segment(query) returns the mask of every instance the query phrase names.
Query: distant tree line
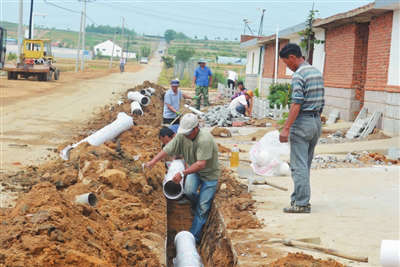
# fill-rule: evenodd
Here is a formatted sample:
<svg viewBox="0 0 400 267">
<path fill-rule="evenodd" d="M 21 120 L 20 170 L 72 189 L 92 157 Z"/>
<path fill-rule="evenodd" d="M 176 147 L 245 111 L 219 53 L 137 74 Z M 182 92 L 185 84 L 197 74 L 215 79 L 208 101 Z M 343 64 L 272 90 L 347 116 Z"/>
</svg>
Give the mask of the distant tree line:
<svg viewBox="0 0 400 267">
<path fill-rule="evenodd" d="M 116 32 L 118 32 L 118 34 L 122 34 L 122 27 L 112 27 L 108 25 L 102 25 L 96 26 L 92 23 L 90 26 L 86 26 L 86 32 L 92 33 L 109 34 L 113 34 Z M 136 36 L 137 35 L 133 29 L 132 30 L 125 28 L 124 29 L 124 34 L 132 36 Z"/>
<path fill-rule="evenodd" d="M 164 32 L 164 38 L 169 45 L 171 40 L 180 39 L 188 39 L 189 37 L 185 35 L 185 34 L 181 32 L 177 32 L 171 29 L 169 29 Z"/>
</svg>

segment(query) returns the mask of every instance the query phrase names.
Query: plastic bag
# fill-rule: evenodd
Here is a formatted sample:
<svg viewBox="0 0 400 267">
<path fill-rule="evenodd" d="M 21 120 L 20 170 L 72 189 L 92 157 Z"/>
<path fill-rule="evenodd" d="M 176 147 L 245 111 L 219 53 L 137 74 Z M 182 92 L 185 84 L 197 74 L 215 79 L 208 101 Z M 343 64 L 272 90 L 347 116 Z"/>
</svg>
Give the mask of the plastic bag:
<svg viewBox="0 0 400 267">
<path fill-rule="evenodd" d="M 280 155 L 288 155 L 290 152 L 289 148 L 288 143 L 281 143 L 279 140 L 279 131 L 273 131 L 268 133 L 258 142 L 253 145 L 249 152 L 249 157 L 251 161 L 251 165 L 255 173 L 259 175 L 268 176 L 286 175 L 290 174 L 290 170 L 288 164 L 280 159 Z"/>
</svg>

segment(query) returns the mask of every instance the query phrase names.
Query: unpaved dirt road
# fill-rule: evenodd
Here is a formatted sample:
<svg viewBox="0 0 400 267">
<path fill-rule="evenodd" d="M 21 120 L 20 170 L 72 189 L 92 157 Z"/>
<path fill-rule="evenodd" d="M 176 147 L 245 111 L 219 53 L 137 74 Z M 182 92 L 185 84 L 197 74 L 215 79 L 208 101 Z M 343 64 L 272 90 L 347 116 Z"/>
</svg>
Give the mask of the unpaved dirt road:
<svg viewBox="0 0 400 267">
<path fill-rule="evenodd" d="M 19 170 L 28 165 L 37 164 L 54 157 L 59 157 L 54 150 L 62 143 L 70 140 L 70 136 L 75 136 L 80 127 L 86 121 L 92 117 L 97 108 L 116 103 L 120 98 L 120 93 L 146 80 L 156 82 L 162 67 L 160 60 L 160 54 L 156 52 L 148 65 L 134 66 L 127 66 L 125 74 L 100 72 L 99 78 L 86 79 L 85 74 L 73 74 L 61 76 L 60 80 L 47 83 L 23 80 L 8 81 L 5 76 L 0 78 L 1 96 L 1 173 Z M 165 43 L 159 43 L 159 49 L 165 49 Z M 129 72 L 130 68 L 137 72 Z M 76 76 L 81 78 L 75 80 Z M 93 72 L 89 76 L 93 77 Z"/>
</svg>

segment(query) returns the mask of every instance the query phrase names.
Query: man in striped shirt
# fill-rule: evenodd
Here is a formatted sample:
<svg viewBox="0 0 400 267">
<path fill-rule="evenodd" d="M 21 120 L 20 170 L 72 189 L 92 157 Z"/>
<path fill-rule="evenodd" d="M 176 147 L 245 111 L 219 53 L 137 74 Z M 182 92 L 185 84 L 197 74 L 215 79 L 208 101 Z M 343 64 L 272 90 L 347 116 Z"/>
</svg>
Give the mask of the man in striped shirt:
<svg viewBox="0 0 400 267">
<path fill-rule="evenodd" d="M 282 210 L 286 213 L 311 213 L 311 206 L 309 202 L 311 194 L 310 189 L 310 170 L 315 148 L 322 131 L 320 116 L 322 113 L 325 102 L 324 97 L 323 77 L 320 71 L 306 62 L 302 56 L 300 47 L 297 44 L 289 43 L 280 52 L 280 56 L 284 63 L 294 72 L 292 76 L 292 102 L 288 117 L 280 134 L 279 138 L 282 143 L 290 141 L 290 165 L 292 172 L 292 178 L 294 182 L 294 191 L 291 196 L 290 206 Z"/>
</svg>

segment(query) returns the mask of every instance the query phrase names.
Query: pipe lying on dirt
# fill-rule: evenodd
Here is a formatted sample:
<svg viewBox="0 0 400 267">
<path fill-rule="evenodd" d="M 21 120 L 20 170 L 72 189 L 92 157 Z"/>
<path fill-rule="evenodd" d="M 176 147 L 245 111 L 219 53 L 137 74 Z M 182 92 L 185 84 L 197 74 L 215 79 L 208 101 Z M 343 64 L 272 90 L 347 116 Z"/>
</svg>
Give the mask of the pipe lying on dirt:
<svg viewBox="0 0 400 267">
<path fill-rule="evenodd" d="M 119 112 L 116 120 L 110 124 L 102 128 L 93 134 L 84 139 L 77 143 L 72 145 L 68 145 L 67 147 L 60 151 L 60 157 L 64 159 L 64 160 L 68 160 L 69 158 L 70 151 L 78 145 L 84 142 L 88 142 L 91 145 L 95 146 L 99 146 L 106 142 L 106 141 L 114 139 L 123 132 L 129 129 L 134 125 L 132 117 L 123 112 Z"/>
<path fill-rule="evenodd" d="M 380 259 L 380 264 L 384 267 L 391 267 L 400 266 L 400 240 L 382 240 L 381 244 Z"/>
<path fill-rule="evenodd" d="M 185 104 L 184 107 L 187 108 L 196 114 L 200 116 L 203 115 L 204 115 L 204 113 L 200 111 L 195 108 L 188 106 L 190 105 Z"/>
<path fill-rule="evenodd" d="M 136 101 L 133 101 L 131 104 L 131 114 L 136 114 L 140 116 L 143 116 L 143 113 L 140 103 Z"/>
<path fill-rule="evenodd" d="M 183 178 L 179 184 L 176 184 L 172 179 L 176 173 L 183 171 L 185 168 L 184 164 L 182 160 L 174 160 L 169 164 L 168 169 L 168 171 L 164 178 L 163 183 L 163 191 L 165 196 L 169 199 L 175 200 L 182 196 L 183 192 Z"/>
<path fill-rule="evenodd" d="M 127 96 L 128 98 L 129 99 L 133 101 L 137 101 L 143 106 L 147 106 L 150 102 L 150 101 L 149 97 L 143 95 L 139 92 L 129 92 Z"/>
<path fill-rule="evenodd" d="M 117 103 L 119 106 L 123 104 L 123 101 L 119 100 L 118 102 L 117 100 Z"/>
<path fill-rule="evenodd" d="M 141 89 L 140 91 L 140 95 L 141 94 L 145 96 L 151 97 L 151 93 L 146 89 Z"/>
<path fill-rule="evenodd" d="M 151 95 L 154 95 L 155 93 L 155 89 L 151 87 L 150 87 L 146 89 Z"/>
<path fill-rule="evenodd" d="M 186 231 L 181 231 L 176 235 L 174 240 L 174 244 L 176 248 L 176 256 L 173 260 L 174 267 L 185 267 L 190 266 L 203 267 L 203 264 L 201 258 L 198 253 L 196 249 L 194 236 L 190 232 Z"/>
<path fill-rule="evenodd" d="M 82 204 L 86 204 L 92 206 L 92 207 L 96 207 L 98 202 L 96 195 L 93 193 L 87 193 L 85 194 L 79 195 L 75 197 L 76 204 L 77 203 Z"/>
</svg>

